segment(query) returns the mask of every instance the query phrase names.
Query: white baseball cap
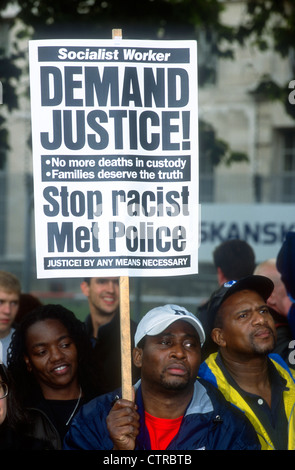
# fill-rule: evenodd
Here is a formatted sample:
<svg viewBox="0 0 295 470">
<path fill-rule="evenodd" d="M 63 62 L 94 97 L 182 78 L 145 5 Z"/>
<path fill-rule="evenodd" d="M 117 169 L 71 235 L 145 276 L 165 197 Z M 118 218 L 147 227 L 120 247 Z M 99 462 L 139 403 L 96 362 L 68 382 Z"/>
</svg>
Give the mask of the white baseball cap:
<svg viewBox="0 0 295 470">
<path fill-rule="evenodd" d="M 205 333 L 202 325 L 195 315 L 188 311 L 184 308 L 177 305 L 167 304 L 167 305 L 154 308 L 147 313 L 139 322 L 134 338 L 135 346 L 137 346 L 141 339 L 147 335 L 152 336 L 159 334 L 167 328 L 171 324 L 179 320 L 184 320 L 191 324 L 196 330 L 199 336 L 201 346 L 205 343 Z"/>
</svg>

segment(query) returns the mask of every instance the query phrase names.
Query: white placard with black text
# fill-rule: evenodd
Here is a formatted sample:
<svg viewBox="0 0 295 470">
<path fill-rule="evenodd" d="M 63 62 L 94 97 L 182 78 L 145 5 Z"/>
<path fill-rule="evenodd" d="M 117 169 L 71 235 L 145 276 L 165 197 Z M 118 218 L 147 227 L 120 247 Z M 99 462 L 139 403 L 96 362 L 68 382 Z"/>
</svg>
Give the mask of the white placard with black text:
<svg viewBox="0 0 295 470">
<path fill-rule="evenodd" d="M 36 239 L 37 274 L 39 278 L 97 276 L 164 276 L 198 273 L 199 224 L 198 217 L 198 121 L 197 46 L 195 41 L 138 41 L 114 39 L 110 40 L 50 40 L 30 41 L 29 46 Z"/>
</svg>

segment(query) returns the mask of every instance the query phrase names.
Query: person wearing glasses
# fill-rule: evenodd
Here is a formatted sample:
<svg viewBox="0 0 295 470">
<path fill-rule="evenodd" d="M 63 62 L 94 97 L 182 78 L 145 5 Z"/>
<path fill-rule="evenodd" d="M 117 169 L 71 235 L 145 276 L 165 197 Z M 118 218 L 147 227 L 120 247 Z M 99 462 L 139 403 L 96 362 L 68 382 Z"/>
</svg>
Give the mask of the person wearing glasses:
<svg viewBox="0 0 295 470">
<path fill-rule="evenodd" d="M 22 409 L 17 399 L 11 376 L 2 362 L 0 365 L 0 451 L 5 450 L 51 450 L 52 446 L 49 442 L 33 437 L 31 433 L 30 418 Z"/>
</svg>

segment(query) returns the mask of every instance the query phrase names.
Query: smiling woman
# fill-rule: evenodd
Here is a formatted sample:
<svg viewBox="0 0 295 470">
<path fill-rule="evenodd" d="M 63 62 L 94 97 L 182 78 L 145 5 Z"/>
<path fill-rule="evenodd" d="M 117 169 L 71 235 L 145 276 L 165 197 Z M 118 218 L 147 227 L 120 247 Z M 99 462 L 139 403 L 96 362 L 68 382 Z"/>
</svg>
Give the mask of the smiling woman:
<svg viewBox="0 0 295 470">
<path fill-rule="evenodd" d="M 61 399 L 63 394 L 67 399 L 74 398 L 80 394 L 79 389 L 77 369 L 78 365 L 77 352 L 76 346 L 69 334 L 68 330 L 59 320 L 53 319 L 45 319 L 35 323 L 28 328 L 26 338 L 26 344 L 27 354 L 24 356 L 28 371 L 33 373 L 42 391 L 44 398 L 49 399 Z"/>
<path fill-rule="evenodd" d="M 53 443 L 56 449 L 62 449 L 62 440 L 74 416 L 82 404 L 100 393 L 100 388 L 96 381 L 96 375 L 92 366 L 92 353 L 90 341 L 83 328 L 82 324 L 73 313 L 59 305 L 46 305 L 38 308 L 25 317 L 13 337 L 8 357 L 9 368 L 13 375 L 18 389 L 22 391 L 22 405 L 29 410 L 35 424 L 35 434 L 39 436 L 45 436 Z"/>
</svg>

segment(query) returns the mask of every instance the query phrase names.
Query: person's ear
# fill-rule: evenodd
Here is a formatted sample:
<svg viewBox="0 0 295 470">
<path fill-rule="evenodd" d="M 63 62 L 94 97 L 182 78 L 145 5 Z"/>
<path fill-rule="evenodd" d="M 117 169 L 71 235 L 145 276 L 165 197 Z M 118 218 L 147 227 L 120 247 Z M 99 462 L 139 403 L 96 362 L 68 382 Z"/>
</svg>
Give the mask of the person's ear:
<svg viewBox="0 0 295 470">
<path fill-rule="evenodd" d="M 218 283 L 221 286 L 227 281 L 227 279 L 224 274 L 221 268 L 219 267 L 218 266 L 216 270 Z"/>
<path fill-rule="evenodd" d="M 32 372 L 32 368 L 31 363 L 29 357 L 25 355 L 24 357 L 24 361 L 25 361 L 28 372 Z"/>
<path fill-rule="evenodd" d="M 220 347 L 224 347 L 226 346 L 226 342 L 224 338 L 223 331 L 221 328 L 214 328 L 211 333 L 211 337 L 214 342 Z"/>
<path fill-rule="evenodd" d="M 136 367 L 140 368 L 142 366 L 142 362 L 143 350 L 141 348 L 135 347 L 133 350 L 133 362 Z"/>
<path fill-rule="evenodd" d="M 89 286 L 88 282 L 84 281 L 82 281 L 80 285 L 80 288 L 83 294 L 87 297 L 89 296 L 89 290 L 90 286 Z"/>
</svg>

